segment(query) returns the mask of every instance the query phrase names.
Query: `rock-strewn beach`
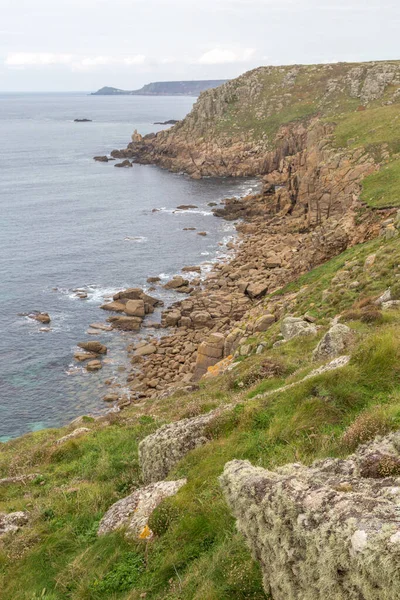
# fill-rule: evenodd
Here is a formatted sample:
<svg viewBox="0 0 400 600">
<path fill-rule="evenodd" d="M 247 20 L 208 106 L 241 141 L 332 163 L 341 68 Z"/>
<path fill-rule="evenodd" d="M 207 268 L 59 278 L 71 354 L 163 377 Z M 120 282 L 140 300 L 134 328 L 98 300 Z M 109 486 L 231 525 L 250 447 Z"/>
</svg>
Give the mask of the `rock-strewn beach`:
<svg viewBox="0 0 400 600">
<path fill-rule="evenodd" d="M 373 213 L 363 212 L 363 205 L 359 198 L 362 179 L 377 169 L 373 156 L 364 150 L 337 150 L 332 143 L 331 127 L 314 120 L 307 127 L 296 126 L 297 146 L 285 157 L 280 146 L 270 157 L 269 172 L 263 176 L 261 192 L 247 197 L 227 199 L 213 213 L 217 217 L 236 221 L 238 236 L 230 246 L 234 253 L 226 260 L 215 264 L 203 281 L 185 279 L 186 272 L 194 267 L 184 267 L 165 287 L 185 294 L 184 299 L 174 303 L 162 312 L 161 325 L 164 329 L 128 346 L 132 367 L 127 379 L 132 401 L 169 394 L 179 388 L 192 389 L 203 375 L 221 372 L 219 368 L 209 369 L 221 361 L 221 369 L 227 368 L 233 356 L 250 354 L 255 350 L 248 340 L 254 333 L 265 330 L 280 317 L 282 310 L 279 299 L 271 300 L 267 307 L 263 305 L 263 297 L 351 246 L 375 237 L 382 231 Z M 102 307 L 119 312 L 124 311 L 125 315 L 108 317 L 113 327 L 129 330 L 140 330 L 142 317 L 148 312 L 141 303 L 140 314 L 118 305 L 119 297 L 142 294 L 140 290 L 129 290 L 114 297 L 117 302 Z M 157 278 L 149 277 L 154 286 L 152 294 L 157 295 Z M 381 211 L 379 219 L 394 212 L 390 209 Z"/>
</svg>

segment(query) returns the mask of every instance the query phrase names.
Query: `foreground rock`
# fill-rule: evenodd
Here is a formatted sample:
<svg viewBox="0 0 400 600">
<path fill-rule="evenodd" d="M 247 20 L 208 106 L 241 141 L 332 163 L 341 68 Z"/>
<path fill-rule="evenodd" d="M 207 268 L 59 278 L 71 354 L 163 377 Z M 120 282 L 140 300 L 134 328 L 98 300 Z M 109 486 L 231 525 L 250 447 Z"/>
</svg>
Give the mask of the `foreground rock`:
<svg viewBox="0 0 400 600">
<path fill-rule="evenodd" d="M 207 443 L 208 439 L 206 435 L 207 426 L 221 413 L 221 408 L 203 415 L 189 419 L 184 419 L 177 422 L 165 425 L 139 443 L 139 462 L 142 474 L 143 481 L 146 483 L 154 482 L 163 479 L 178 462 L 190 451 Z"/>
<path fill-rule="evenodd" d="M 28 522 L 28 513 L 21 511 L 10 513 L 8 514 L 0 513 L 0 536 L 10 533 L 15 533 L 23 526 Z"/>
<path fill-rule="evenodd" d="M 331 459 L 316 462 L 310 468 L 299 464 L 288 465 L 273 472 L 252 466 L 250 462 L 235 460 L 227 463 L 220 481 L 229 505 L 237 521 L 238 529 L 243 533 L 254 556 L 261 566 L 265 591 L 276 600 L 314 600 L 318 599 L 355 600 L 397 600 L 400 587 L 400 524 L 398 508 L 400 500 L 400 432 L 359 448 L 359 452 L 345 460 Z"/>
<path fill-rule="evenodd" d="M 158 481 L 134 492 L 130 495 L 112 505 L 102 519 L 99 526 L 98 535 L 101 536 L 124 527 L 127 529 L 126 536 L 142 539 L 150 539 L 153 535 L 148 525 L 149 518 L 154 510 L 165 498 L 170 497 L 176 494 L 182 486 L 186 484 L 186 479 L 174 481 Z"/>
</svg>

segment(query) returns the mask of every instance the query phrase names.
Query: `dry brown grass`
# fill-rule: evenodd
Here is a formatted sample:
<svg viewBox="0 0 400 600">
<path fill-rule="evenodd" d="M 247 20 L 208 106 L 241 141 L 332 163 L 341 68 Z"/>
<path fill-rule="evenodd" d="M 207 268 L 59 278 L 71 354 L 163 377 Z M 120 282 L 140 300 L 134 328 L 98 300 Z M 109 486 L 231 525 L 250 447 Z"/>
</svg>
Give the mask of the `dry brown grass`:
<svg viewBox="0 0 400 600">
<path fill-rule="evenodd" d="M 342 443 L 346 450 L 353 451 L 361 444 L 365 443 L 373 439 L 378 435 L 383 435 L 387 433 L 391 430 L 391 421 L 389 417 L 382 406 L 377 406 L 370 409 L 366 412 L 360 414 L 344 432 L 342 436 Z"/>
</svg>

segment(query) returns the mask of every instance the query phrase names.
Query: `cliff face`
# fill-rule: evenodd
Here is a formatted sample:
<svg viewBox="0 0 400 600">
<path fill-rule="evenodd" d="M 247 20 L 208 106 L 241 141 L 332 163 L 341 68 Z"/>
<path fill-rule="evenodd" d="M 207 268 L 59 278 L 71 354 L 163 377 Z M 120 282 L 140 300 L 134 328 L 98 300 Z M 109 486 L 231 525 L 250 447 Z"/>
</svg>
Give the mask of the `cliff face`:
<svg viewBox="0 0 400 600">
<path fill-rule="evenodd" d="M 157 164 L 174 171 L 184 171 L 197 178 L 203 176 L 239 176 L 264 174 L 276 169 L 282 158 L 296 154 L 303 149 L 316 120 L 331 122 L 345 114 L 400 102 L 400 63 L 395 61 L 372 63 L 274 67 L 262 67 L 247 73 L 217 88 L 203 92 L 189 115 L 170 130 L 147 136 L 143 140 L 129 144 L 128 148 L 114 156 L 132 157 L 136 162 Z M 314 137 L 315 144 L 319 139 Z"/>
</svg>

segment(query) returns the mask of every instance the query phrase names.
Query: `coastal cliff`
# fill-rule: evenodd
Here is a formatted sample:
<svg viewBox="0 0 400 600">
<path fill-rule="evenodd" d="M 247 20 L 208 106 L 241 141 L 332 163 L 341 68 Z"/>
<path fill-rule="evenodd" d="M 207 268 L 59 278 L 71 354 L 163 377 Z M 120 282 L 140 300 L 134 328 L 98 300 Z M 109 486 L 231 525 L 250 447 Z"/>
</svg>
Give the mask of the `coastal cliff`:
<svg viewBox="0 0 400 600">
<path fill-rule="evenodd" d="M 140 89 L 129 91 L 113 87 L 106 86 L 91 94 L 92 95 L 129 95 L 152 96 L 168 96 L 172 95 L 187 96 L 197 96 L 205 90 L 220 86 L 228 80 L 199 80 L 197 81 L 177 81 L 153 82 L 145 85 Z"/>
<path fill-rule="evenodd" d="M 353 64 L 345 63 L 323 65 L 275 67 L 261 67 L 245 74 L 217 88 L 203 92 L 191 112 L 186 118 L 169 130 L 160 132 L 155 136 L 146 136 L 141 142 L 131 142 L 121 155 L 139 162 L 156 164 L 174 171 L 183 171 L 193 176 L 239 176 L 264 174 L 277 168 L 281 159 L 295 154 L 303 149 L 307 134 L 316 119 L 331 124 L 346 114 L 400 103 L 400 61 L 382 62 Z"/>
<path fill-rule="evenodd" d="M 188 173 L 191 177 L 260 175 L 260 193 L 226 200 L 213 211 L 216 217 L 235 221 L 238 235 L 228 260 L 215 265 L 203 280 L 186 278 L 189 266 L 165 285 L 183 293 L 183 300 L 163 309 L 161 329 L 137 344 L 127 336 L 131 368 L 125 373 L 131 399 L 101 418 L 81 417 L 63 429 L 37 432 L 5 444 L 0 451 L 0 580 L 4 600 L 15 598 L 157 600 L 215 600 L 346 599 L 391 600 L 397 598 L 400 574 L 398 497 L 400 486 L 399 432 L 400 428 L 400 190 L 400 62 L 279 67 L 261 67 L 201 96 L 190 115 L 169 130 L 142 138 L 138 133 L 126 149 L 112 152 L 117 157 Z M 107 318 L 112 325 L 120 319 L 141 328 L 156 299 L 134 288 L 119 292 L 104 310 L 125 314 Z M 160 281 L 150 276 L 154 297 Z"/>
</svg>

